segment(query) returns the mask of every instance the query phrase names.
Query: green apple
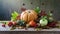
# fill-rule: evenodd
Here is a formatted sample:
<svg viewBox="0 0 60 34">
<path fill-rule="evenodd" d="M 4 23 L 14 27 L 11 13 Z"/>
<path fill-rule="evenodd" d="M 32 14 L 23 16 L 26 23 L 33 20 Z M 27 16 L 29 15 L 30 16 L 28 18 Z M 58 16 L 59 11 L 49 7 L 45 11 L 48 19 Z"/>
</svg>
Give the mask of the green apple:
<svg viewBox="0 0 60 34">
<path fill-rule="evenodd" d="M 43 17 L 40 21 L 40 25 L 42 26 L 46 26 L 48 24 L 48 20 L 44 18 Z"/>
</svg>

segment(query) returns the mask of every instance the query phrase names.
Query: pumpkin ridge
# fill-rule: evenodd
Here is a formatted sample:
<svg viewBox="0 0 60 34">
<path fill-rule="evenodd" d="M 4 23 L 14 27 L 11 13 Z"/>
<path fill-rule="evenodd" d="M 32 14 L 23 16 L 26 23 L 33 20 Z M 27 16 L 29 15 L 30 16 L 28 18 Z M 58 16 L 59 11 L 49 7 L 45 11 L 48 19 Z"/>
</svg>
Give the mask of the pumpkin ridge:
<svg viewBox="0 0 60 34">
<path fill-rule="evenodd" d="M 32 16 L 30 14 L 28 14 L 28 23 L 32 19 L 30 17 Z M 29 18 L 30 18 L 30 19 Z"/>
<path fill-rule="evenodd" d="M 32 19 L 35 19 L 35 16 L 31 13 L 32 14 L 34 18 Z"/>
<path fill-rule="evenodd" d="M 38 14 L 33 14 L 32 12 L 33 17 L 34 15 L 34 20 L 38 17 L 36 15 Z"/>
<path fill-rule="evenodd" d="M 37 15 L 37 14 L 33 9 L 32 11 L 33 13 Z"/>
<path fill-rule="evenodd" d="M 27 13 L 26 17 L 27 15 L 27 20 L 25 21 L 28 21 L 28 13 L 26 12 Z"/>
<path fill-rule="evenodd" d="M 22 15 L 21 19 L 22 17 L 22 20 L 24 20 L 23 17 L 26 12 L 23 12 Z"/>
<path fill-rule="evenodd" d="M 32 14 L 31 15 L 31 20 L 29 21 L 34 20 Z"/>
<path fill-rule="evenodd" d="M 23 17 L 24 11 L 21 15 L 21 19 L 23 20 Z"/>
<path fill-rule="evenodd" d="M 25 12 L 24 13 L 22 17 L 22 21 L 23 20 L 23 16 L 24 16 Z"/>
<path fill-rule="evenodd" d="M 27 23 L 28 21 L 28 13 L 27 15 Z"/>
</svg>

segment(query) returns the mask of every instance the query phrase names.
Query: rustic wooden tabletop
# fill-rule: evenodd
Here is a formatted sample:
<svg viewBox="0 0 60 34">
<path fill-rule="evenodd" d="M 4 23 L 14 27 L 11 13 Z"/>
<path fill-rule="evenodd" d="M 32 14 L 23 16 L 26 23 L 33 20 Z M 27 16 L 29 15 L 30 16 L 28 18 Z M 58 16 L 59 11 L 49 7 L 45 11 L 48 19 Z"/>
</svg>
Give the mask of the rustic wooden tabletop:
<svg viewBox="0 0 60 34">
<path fill-rule="evenodd" d="M 42 29 L 38 31 L 34 30 L 34 28 L 28 28 L 27 30 L 23 29 L 21 29 L 9 30 L 8 26 L 7 28 L 4 28 L 0 26 L 0 34 L 60 34 L 60 29 L 59 28 L 55 28 L 47 29 Z"/>
</svg>

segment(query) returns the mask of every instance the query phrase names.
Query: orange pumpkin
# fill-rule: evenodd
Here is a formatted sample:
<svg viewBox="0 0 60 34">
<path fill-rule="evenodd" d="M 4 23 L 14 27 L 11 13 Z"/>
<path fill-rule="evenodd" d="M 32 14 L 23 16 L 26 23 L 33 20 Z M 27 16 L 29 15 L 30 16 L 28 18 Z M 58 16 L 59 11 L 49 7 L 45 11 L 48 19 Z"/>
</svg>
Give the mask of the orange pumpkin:
<svg viewBox="0 0 60 34">
<path fill-rule="evenodd" d="M 33 10 L 25 10 L 25 11 L 21 13 L 21 20 L 24 20 L 26 22 L 30 22 L 32 20 L 36 20 L 38 16 L 37 17 L 37 13 Z"/>
</svg>

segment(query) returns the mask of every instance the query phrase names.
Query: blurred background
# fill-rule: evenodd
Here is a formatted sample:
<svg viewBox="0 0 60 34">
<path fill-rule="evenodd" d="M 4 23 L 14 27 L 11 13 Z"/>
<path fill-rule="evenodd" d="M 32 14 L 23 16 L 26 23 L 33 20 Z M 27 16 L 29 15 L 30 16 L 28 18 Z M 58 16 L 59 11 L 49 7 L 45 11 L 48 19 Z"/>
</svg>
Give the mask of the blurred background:
<svg viewBox="0 0 60 34">
<path fill-rule="evenodd" d="M 40 7 L 41 10 L 50 11 L 54 12 L 53 13 L 54 20 L 55 19 L 59 21 L 60 19 L 60 7 L 59 9 L 60 5 L 60 0 L 0 0 L 0 20 L 10 20 L 11 18 L 11 14 L 13 11 L 17 11 L 17 12 L 21 13 L 21 8 L 29 9 L 33 9 L 37 7 Z"/>
</svg>

